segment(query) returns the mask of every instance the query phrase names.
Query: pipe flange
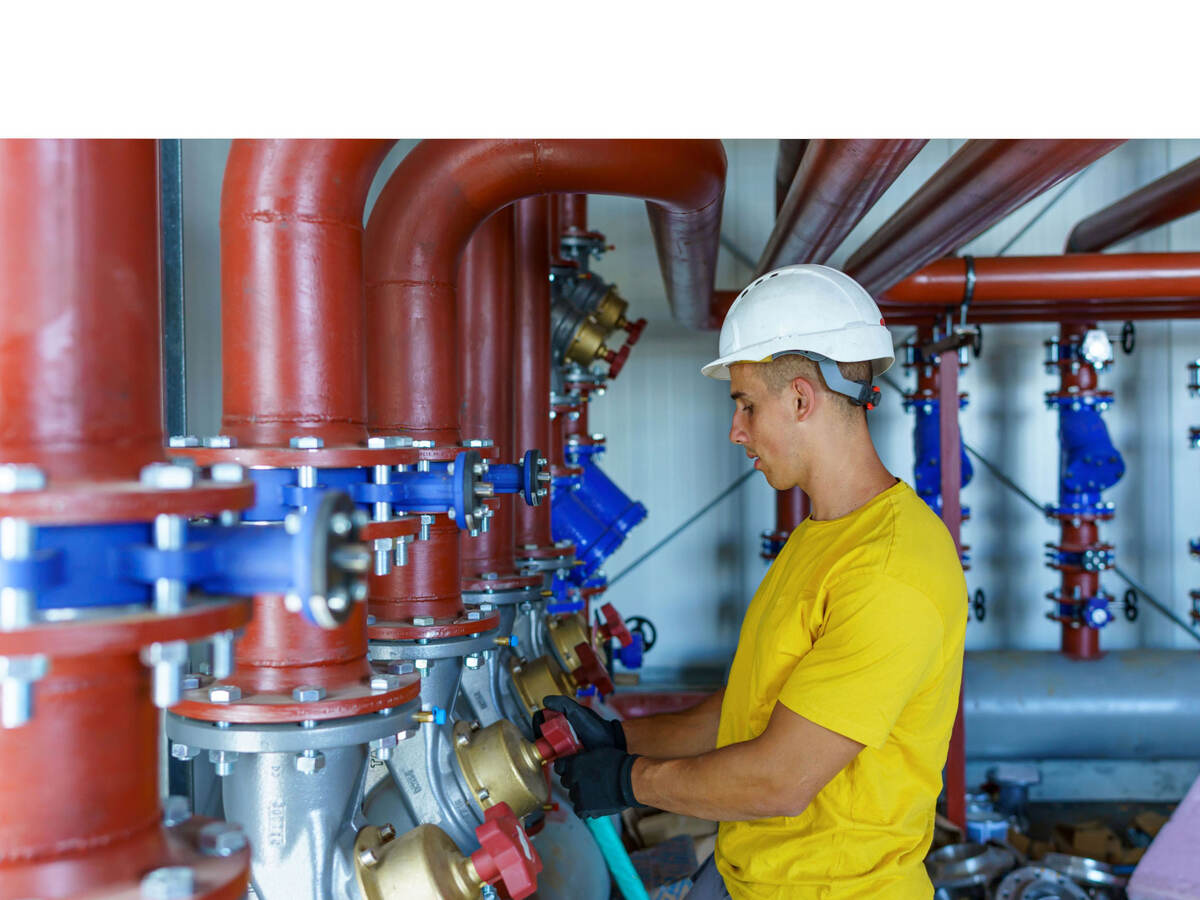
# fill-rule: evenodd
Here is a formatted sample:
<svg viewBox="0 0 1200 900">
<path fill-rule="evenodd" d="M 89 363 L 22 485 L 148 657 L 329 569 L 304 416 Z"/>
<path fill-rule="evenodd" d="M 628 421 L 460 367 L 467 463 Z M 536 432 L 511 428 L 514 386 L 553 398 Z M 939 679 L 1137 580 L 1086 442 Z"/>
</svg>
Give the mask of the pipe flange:
<svg viewBox="0 0 1200 900">
<path fill-rule="evenodd" d="M 376 619 L 368 628 L 370 641 L 438 641 L 449 638 L 471 638 L 481 633 L 495 631 L 500 625 L 499 613 L 494 610 L 466 610 L 463 614 L 453 617 L 416 616 L 410 619 L 396 620 Z"/>
<path fill-rule="evenodd" d="M 223 462 L 234 462 L 248 468 L 294 469 L 299 467 L 330 468 L 365 468 L 381 465 L 393 466 L 414 464 L 421 458 L 419 450 L 411 445 L 374 447 L 355 444 L 351 445 L 308 447 L 300 448 L 279 446 L 267 447 L 191 448 L 170 450 L 171 455 L 185 457 L 205 466 Z"/>
<path fill-rule="evenodd" d="M 1129 879 L 1116 873 L 1113 867 L 1095 859 L 1059 853 L 1047 853 L 1040 862 L 1044 866 L 1070 878 L 1075 882 L 1087 886 L 1096 886 L 1108 888 L 1125 888 Z"/>
<path fill-rule="evenodd" d="M 1014 868 L 1017 863 L 1016 854 L 1008 848 L 994 844 L 961 843 L 944 846 L 926 856 L 926 867 L 935 888 L 952 890 L 989 884 Z"/>
<path fill-rule="evenodd" d="M 184 692 L 182 701 L 171 709 L 177 715 L 208 722 L 220 721 L 241 724 L 296 723 L 308 720 L 325 721 L 369 714 L 400 706 L 419 697 L 420 683 L 416 676 L 383 676 L 373 673 L 357 683 L 328 689 L 316 686 L 284 692 L 243 690 L 231 678 L 220 684 L 202 676 L 197 687 Z M 305 699 L 306 690 L 313 699 Z M 218 700 L 213 697 L 236 698 Z"/>
<path fill-rule="evenodd" d="M 1030 866 L 1015 870 L 1006 876 L 997 889 L 995 896 L 996 900 L 1088 900 L 1088 894 L 1067 877 L 1051 869 L 1040 866 Z"/>
<path fill-rule="evenodd" d="M 541 590 L 542 580 L 540 575 L 514 575 L 491 578 L 483 577 L 464 577 L 461 581 L 464 603 L 493 602 L 500 604 L 519 602 L 526 599 L 534 600 Z M 509 595 L 529 595 L 513 599 Z"/>
<path fill-rule="evenodd" d="M 421 724 L 414 718 L 419 709 L 419 701 L 413 699 L 395 707 L 366 715 L 321 721 L 247 724 L 204 721 L 183 716 L 173 711 L 166 714 L 166 734 L 175 743 L 183 747 L 237 753 L 297 753 L 307 750 L 322 750 L 363 744 L 392 737 L 402 740 L 414 736 Z"/>
<path fill-rule="evenodd" d="M 175 515 L 188 518 L 210 515 L 219 510 L 241 510 L 254 505 L 255 487 L 250 480 L 232 483 L 188 479 L 188 485 L 174 488 L 155 487 L 143 481 L 77 482 L 49 485 L 43 489 L 0 492 L 0 517 L 25 519 L 36 525 L 63 524 L 69 525 L 104 524 L 150 521 L 159 515 Z M 164 468 L 183 469 L 163 463 Z"/>
<path fill-rule="evenodd" d="M 430 640 L 426 643 L 385 639 L 377 639 L 371 628 L 370 655 L 374 661 L 393 660 L 428 660 L 464 657 L 490 650 L 495 650 L 498 645 L 498 629 L 494 627 L 491 631 L 476 635 L 438 640 Z"/>
</svg>

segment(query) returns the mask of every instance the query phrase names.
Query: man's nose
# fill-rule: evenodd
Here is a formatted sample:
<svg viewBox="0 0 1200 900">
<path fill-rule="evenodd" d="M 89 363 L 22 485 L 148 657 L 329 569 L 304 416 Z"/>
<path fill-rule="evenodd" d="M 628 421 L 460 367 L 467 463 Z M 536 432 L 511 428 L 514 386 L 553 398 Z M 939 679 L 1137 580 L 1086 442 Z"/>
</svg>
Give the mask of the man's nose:
<svg viewBox="0 0 1200 900">
<path fill-rule="evenodd" d="M 729 433 L 729 440 L 733 443 L 740 445 L 746 443 L 746 436 L 744 430 L 739 426 L 736 415 L 735 415 L 731 423 L 731 427 Z"/>
</svg>

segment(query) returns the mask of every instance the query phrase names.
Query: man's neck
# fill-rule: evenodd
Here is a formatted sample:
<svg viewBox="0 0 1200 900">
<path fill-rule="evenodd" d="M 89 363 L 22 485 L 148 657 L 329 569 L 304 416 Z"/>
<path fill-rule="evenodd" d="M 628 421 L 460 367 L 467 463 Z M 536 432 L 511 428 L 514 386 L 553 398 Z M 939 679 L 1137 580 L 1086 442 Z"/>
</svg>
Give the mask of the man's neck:
<svg viewBox="0 0 1200 900">
<path fill-rule="evenodd" d="M 852 513 L 898 481 L 882 464 L 868 436 L 864 439 L 827 446 L 811 462 L 803 484 L 799 485 L 810 498 L 812 518 L 819 521 L 835 519 Z"/>
</svg>

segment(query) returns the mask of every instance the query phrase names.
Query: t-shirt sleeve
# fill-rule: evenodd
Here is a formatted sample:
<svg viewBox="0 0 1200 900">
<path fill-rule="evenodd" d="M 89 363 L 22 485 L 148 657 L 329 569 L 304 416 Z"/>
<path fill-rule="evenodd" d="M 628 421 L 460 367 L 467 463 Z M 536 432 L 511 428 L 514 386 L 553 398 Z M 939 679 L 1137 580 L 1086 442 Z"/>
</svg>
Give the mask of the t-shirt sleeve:
<svg viewBox="0 0 1200 900">
<path fill-rule="evenodd" d="M 779 699 L 788 709 L 826 728 L 878 750 L 884 744 L 901 713 L 933 667 L 938 666 L 943 643 L 943 622 L 932 602 L 913 587 L 875 575 L 830 586 L 824 627 L 808 652 L 798 662 L 779 694 Z"/>
</svg>

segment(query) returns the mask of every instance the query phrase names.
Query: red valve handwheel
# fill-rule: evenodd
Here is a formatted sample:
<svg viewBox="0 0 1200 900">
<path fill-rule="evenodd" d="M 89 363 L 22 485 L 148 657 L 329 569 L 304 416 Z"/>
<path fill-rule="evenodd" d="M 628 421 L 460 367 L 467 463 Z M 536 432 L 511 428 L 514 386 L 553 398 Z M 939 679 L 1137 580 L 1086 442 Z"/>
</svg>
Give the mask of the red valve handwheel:
<svg viewBox="0 0 1200 900">
<path fill-rule="evenodd" d="M 613 379 L 617 377 L 627 361 L 631 350 L 631 346 L 627 343 L 617 351 L 608 350 L 606 354 L 602 354 L 602 358 L 609 363 L 609 377 Z"/>
<path fill-rule="evenodd" d="M 637 343 L 647 324 L 647 320 L 643 317 L 631 323 L 627 321 L 624 327 L 627 333 L 627 337 L 625 342 L 626 346 L 631 346 Z"/>
<path fill-rule="evenodd" d="M 605 619 L 605 623 L 600 626 L 600 630 L 606 639 L 616 638 L 620 643 L 622 647 L 629 647 L 633 642 L 633 637 L 621 616 L 610 602 L 602 605 L 600 611 Z"/>
<path fill-rule="evenodd" d="M 580 665 L 572 674 L 576 681 L 581 686 L 593 685 L 602 696 L 610 695 L 614 689 L 609 673 L 591 645 L 584 641 L 575 646 L 574 650 L 580 661 Z"/>
<path fill-rule="evenodd" d="M 580 752 L 583 748 L 569 722 L 563 714 L 552 710 L 545 710 L 541 729 L 541 734 L 535 742 L 535 747 L 545 763 L 549 763 L 561 757 L 570 756 Z"/>
<path fill-rule="evenodd" d="M 479 875 L 488 885 L 500 881 L 513 900 L 522 900 L 537 889 L 537 873 L 543 869 L 542 861 L 507 803 L 499 802 L 485 812 L 485 821 L 474 830 L 482 848 L 469 857 Z"/>
</svg>

